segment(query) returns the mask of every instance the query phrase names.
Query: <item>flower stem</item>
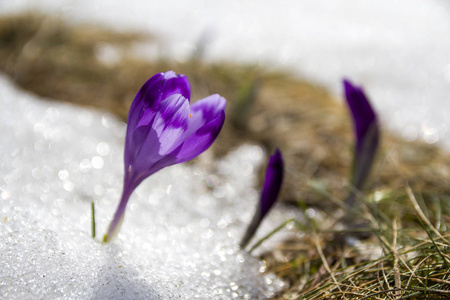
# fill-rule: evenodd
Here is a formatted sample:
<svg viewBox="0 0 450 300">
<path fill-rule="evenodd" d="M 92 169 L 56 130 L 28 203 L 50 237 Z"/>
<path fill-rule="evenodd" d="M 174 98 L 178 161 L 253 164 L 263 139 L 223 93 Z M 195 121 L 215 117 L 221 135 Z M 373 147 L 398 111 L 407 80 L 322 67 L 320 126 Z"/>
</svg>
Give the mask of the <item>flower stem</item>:
<svg viewBox="0 0 450 300">
<path fill-rule="evenodd" d="M 242 249 L 245 249 L 251 239 L 255 233 L 260 224 L 262 220 L 261 221 L 260 213 L 257 213 L 260 211 L 259 206 L 257 210 L 257 211 L 253 217 L 253 218 L 246 231 L 240 243 L 239 244 Z"/>
<path fill-rule="evenodd" d="M 118 232 L 120 228 L 123 221 L 126 207 L 128 201 L 134 189 L 135 188 L 129 185 L 125 184 L 124 183 L 124 188 L 120 202 L 113 218 L 113 219 L 110 224 L 107 232 L 104 236 L 103 238 L 103 242 L 106 243 L 110 242 L 114 239 Z"/>
</svg>

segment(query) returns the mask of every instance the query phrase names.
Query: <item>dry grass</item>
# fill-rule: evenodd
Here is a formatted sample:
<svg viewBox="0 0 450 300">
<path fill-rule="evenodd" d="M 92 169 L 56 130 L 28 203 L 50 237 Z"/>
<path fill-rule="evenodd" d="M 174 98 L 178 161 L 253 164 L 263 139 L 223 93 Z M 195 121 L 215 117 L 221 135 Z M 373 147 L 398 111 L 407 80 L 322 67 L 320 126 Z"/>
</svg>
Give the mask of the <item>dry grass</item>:
<svg viewBox="0 0 450 300">
<path fill-rule="evenodd" d="M 137 90 L 154 73 L 172 69 L 189 77 L 193 90 L 193 100 L 215 93 L 221 94 L 228 99 L 227 121 L 219 138 L 213 147 L 215 155 L 221 155 L 243 142 L 257 143 L 269 150 L 276 146 L 282 149 L 286 162 L 286 180 L 281 199 L 294 208 L 304 210 L 307 217 L 314 211 L 316 216 L 303 223 L 294 222 L 299 237 L 284 242 L 276 249 L 263 255 L 269 270 L 286 279 L 291 287 L 277 296 L 281 299 L 438 299 L 450 298 L 448 223 L 450 216 L 449 200 L 450 156 L 436 147 L 418 142 L 408 143 L 387 132 L 383 133 L 383 145 L 370 183 L 364 193 L 360 194 L 358 207 L 348 209 L 342 201 L 348 192 L 348 178 L 351 163 L 352 131 L 347 111 L 341 102 L 335 101 L 324 89 L 282 73 L 269 72 L 259 67 L 235 65 L 229 63 L 205 64 L 197 57 L 183 64 L 165 60 L 146 61 L 136 58 L 133 52 L 133 44 L 143 42 L 158 43 L 157 39 L 136 34 L 116 33 L 93 26 L 70 26 L 59 20 L 28 14 L 0 19 L 0 70 L 8 75 L 23 88 L 44 97 L 105 109 L 125 120 L 129 106 Z M 360 227 L 349 233 L 340 224 L 340 218 L 349 211 L 353 211 Z M 116 61 L 104 63 L 98 53 L 101 49 L 112 49 L 118 57 Z"/>
<path fill-rule="evenodd" d="M 450 236 L 445 225 L 449 220 L 449 197 L 441 197 L 432 211 L 438 215 L 433 216 L 434 224 L 425 215 L 424 208 L 417 201 L 418 192 L 415 196 L 407 186 L 405 192 L 408 196 L 408 203 L 415 211 L 416 220 L 402 220 L 398 217 L 390 218 L 385 215 L 378 217 L 381 213 L 372 207 L 370 200 L 358 211 L 362 218 L 368 220 L 366 226 L 359 228 L 352 233 L 335 227 L 336 218 L 328 217 L 319 224 L 311 218 L 307 224 L 296 224 L 296 229 L 304 234 L 297 239 L 288 241 L 272 252 L 265 255 L 270 270 L 289 280 L 292 284 L 290 289 L 279 295 L 279 299 L 447 299 L 450 295 Z M 366 239 L 357 239 L 360 232 L 371 232 L 373 235 Z"/>
</svg>

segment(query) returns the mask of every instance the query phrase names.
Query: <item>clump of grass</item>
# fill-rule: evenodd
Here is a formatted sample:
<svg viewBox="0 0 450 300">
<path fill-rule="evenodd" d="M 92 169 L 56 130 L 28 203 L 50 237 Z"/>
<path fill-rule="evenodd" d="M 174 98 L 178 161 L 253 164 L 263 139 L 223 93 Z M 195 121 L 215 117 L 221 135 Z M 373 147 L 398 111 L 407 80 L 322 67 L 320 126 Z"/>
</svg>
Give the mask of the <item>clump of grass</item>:
<svg viewBox="0 0 450 300">
<path fill-rule="evenodd" d="M 450 236 L 447 225 L 450 220 L 450 198 L 449 194 L 433 195 L 413 191 L 404 175 L 398 170 L 397 175 L 403 180 L 404 186 L 396 191 L 396 195 L 378 191 L 361 198 L 362 204 L 355 212 L 359 219 L 365 221 L 367 225 L 352 229 L 346 229 L 338 222 L 349 208 L 345 207 L 344 201 L 325 194 L 328 199 L 327 203 L 336 210 L 335 214 L 322 215 L 318 218 L 307 218 L 307 222 L 295 222 L 295 230 L 301 234 L 281 244 L 277 249 L 263 255 L 269 270 L 291 282 L 291 288 L 279 295 L 277 299 L 448 299 L 450 295 Z M 324 196 L 324 192 L 318 188 L 317 192 Z M 303 204 L 299 202 L 299 207 L 308 209 Z M 311 215 L 305 211 L 305 216 Z"/>
<path fill-rule="evenodd" d="M 298 224 L 298 229 L 309 233 L 297 241 L 281 245 L 278 251 L 285 254 L 286 263 L 282 264 L 273 264 L 270 270 L 280 274 L 297 274 L 290 290 L 280 295 L 280 299 L 446 299 L 450 296 L 450 267 L 449 244 L 450 233 L 441 234 L 420 211 L 419 205 L 411 193 L 410 204 L 418 209 L 416 217 L 422 224 L 422 228 L 416 226 L 402 227 L 406 223 L 397 218 L 382 220 L 371 216 L 373 224 L 367 230 L 374 233 L 374 237 L 370 240 L 364 241 L 356 241 L 355 245 L 342 244 L 338 246 L 334 243 L 336 236 L 343 233 L 338 230 L 331 232 L 312 226 L 306 229 L 304 224 Z M 297 249 L 292 245 L 303 245 Z"/>
<path fill-rule="evenodd" d="M 199 99 L 213 93 L 219 93 L 228 99 L 227 121 L 213 148 L 214 155 L 220 155 L 244 142 L 256 143 L 268 149 L 276 146 L 282 149 L 286 165 L 285 185 L 280 200 L 295 209 L 303 210 L 306 216 L 316 215 L 305 222 L 294 221 L 297 237 L 285 241 L 261 258 L 267 261 L 268 270 L 289 281 L 290 287 L 277 296 L 281 299 L 438 299 L 449 298 L 449 237 L 447 225 L 450 217 L 450 155 L 437 147 L 419 142 L 406 142 L 392 134 L 384 131 L 382 150 L 365 193 L 358 196 L 362 204 L 356 209 L 346 206 L 342 200 L 348 194 L 353 142 L 350 120 L 346 108 L 324 89 L 281 72 L 273 72 L 260 67 L 227 63 L 206 64 L 196 55 L 189 61 L 181 63 L 165 59 L 145 60 L 137 58 L 132 49 L 136 43 L 158 43 L 157 38 L 134 33 L 119 33 L 93 26 L 69 25 L 60 20 L 32 14 L 0 18 L 0 69 L 23 88 L 44 97 L 107 110 L 125 121 L 129 106 L 136 92 L 149 77 L 155 73 L 172 69 L 187 75 L 192 83 L 194 99 Z M 348 239 L 348 231 L 340 227 L 340 220 L 347 211 L 353 209 L 357 219 L 367 225 L 352 231 L 366 233 L 367 239 Z M 105 61 L 99 54 L 105 47 L 118 55 L 114 61 Z"/>
</svg>

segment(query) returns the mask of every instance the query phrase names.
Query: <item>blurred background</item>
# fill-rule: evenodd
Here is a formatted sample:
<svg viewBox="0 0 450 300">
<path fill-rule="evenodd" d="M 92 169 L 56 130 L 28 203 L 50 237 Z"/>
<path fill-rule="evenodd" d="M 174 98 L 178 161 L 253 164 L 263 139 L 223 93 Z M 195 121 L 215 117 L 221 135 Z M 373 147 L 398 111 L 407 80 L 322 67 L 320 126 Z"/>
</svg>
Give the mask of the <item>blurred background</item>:
<svg viewBox="0 0 450 300">
<path fill-rule="evenodd" d="M 143 39 L 133 45 L 133 55 L 143 59 L 153 60 L 163 58 L 174 63 L 184 63 L 194 57 L 210 62 L 219 62 L 247 63 L 275 70 L 286 70 L 295 76 L 327 88 L 337 99 L 341 98 L 341 78 L 347 77 L 364 86 L 388 127 L 397 131 L 407 140 L 421 140 L 431 144 L 438 143 L 450 147 L 449 113 L 450 103 L 450 6 L 447 1 L 396 0 L 369 1 L 359 2 L 347 0 L 327 1 L 284 0 L 280 1 L 185 1 L 181 0 L 163 1 L 98 1 L 0 0 L 0 15 L 5 16 L 29 11 L 43 13 L 53 18 L 57 17 L 72 24 L 87 24 L 99 25 L 120 32 L 134 32 L 153 37 L 153 39 Z M 97 54 L 105 63 L 112 64 L 118 59 L 119 52 L 107 43 L 99 43 L 96 48 Z"/>
</svg>

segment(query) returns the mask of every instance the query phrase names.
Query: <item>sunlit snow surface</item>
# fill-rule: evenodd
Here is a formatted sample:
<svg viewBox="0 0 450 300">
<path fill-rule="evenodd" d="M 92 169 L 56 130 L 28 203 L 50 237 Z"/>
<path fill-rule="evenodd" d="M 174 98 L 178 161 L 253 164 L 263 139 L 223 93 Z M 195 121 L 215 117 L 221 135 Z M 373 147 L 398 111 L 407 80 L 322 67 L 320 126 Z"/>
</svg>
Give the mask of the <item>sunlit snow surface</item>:
<svg viewBox="0 0 450 300">
<path fill-rule="evenodd" d="M 105 113 L 42 100 L 18 90 L 4 78 L 0 77 L 0 213 L 0 298 L 5 299 L 196 299 L 264 299 L 282 286 L 282 282 L 271 275 L 263 275 L 264 265 L 254 257 L 238 249 L 236 244 L 251 217 L 258 195 L 256 189 L 256 172 L 266 157 L 259 146 L 243 146 L 219 161 L 211 163 L 207 152 L 194 164 L 186 164 L 169 167 L 149 178 L 138 188 L 131 198 L 122 228 L 117 240 L 112 245 L 103 245 L 91 238 L 90 201 L 96 202 L 98 233 L 103 234 L 118 202 L 122 186 L 124 124 Z M 258 236 L 266 234 L 290 216 L 278 209 L 270 214 Z"/>
<path fill-rule="evenodd" d="M 144 48 L 140 53 L 146 57 L 162 56 L 179 61 L 185 61 L 199 45 L 199 40 L 206 44 L 205 59 L 214 61 L 227 60 L 260 64 L 264 66 L 285 68 L 309 80 L 323 85 L 332 91 L 337 98 L 342 98 L 342 80 L 344 76 L 364 86 L 381 117 L 384 126 L 397 131 L 407 140 L 422 140 L 428 143 L 439 143 L 450 149 L 450 2 L 446 0 L 388 0 L 366 1 L 344 0 L 281 0 L 277 1 L 261 0 L 230 0 L 226 1 L 184 0 L 151 1 L 141 0 L 99 0 L 95 1 L 89 0 L 0 0 L 0 14 L 29 10 L 41 11 L 53 16 L 60 16 L 68 21 L 98 23 L 120 30 L 137 30 L 154 34 L 163 41 L 154 47 Z"/>
</svg>

